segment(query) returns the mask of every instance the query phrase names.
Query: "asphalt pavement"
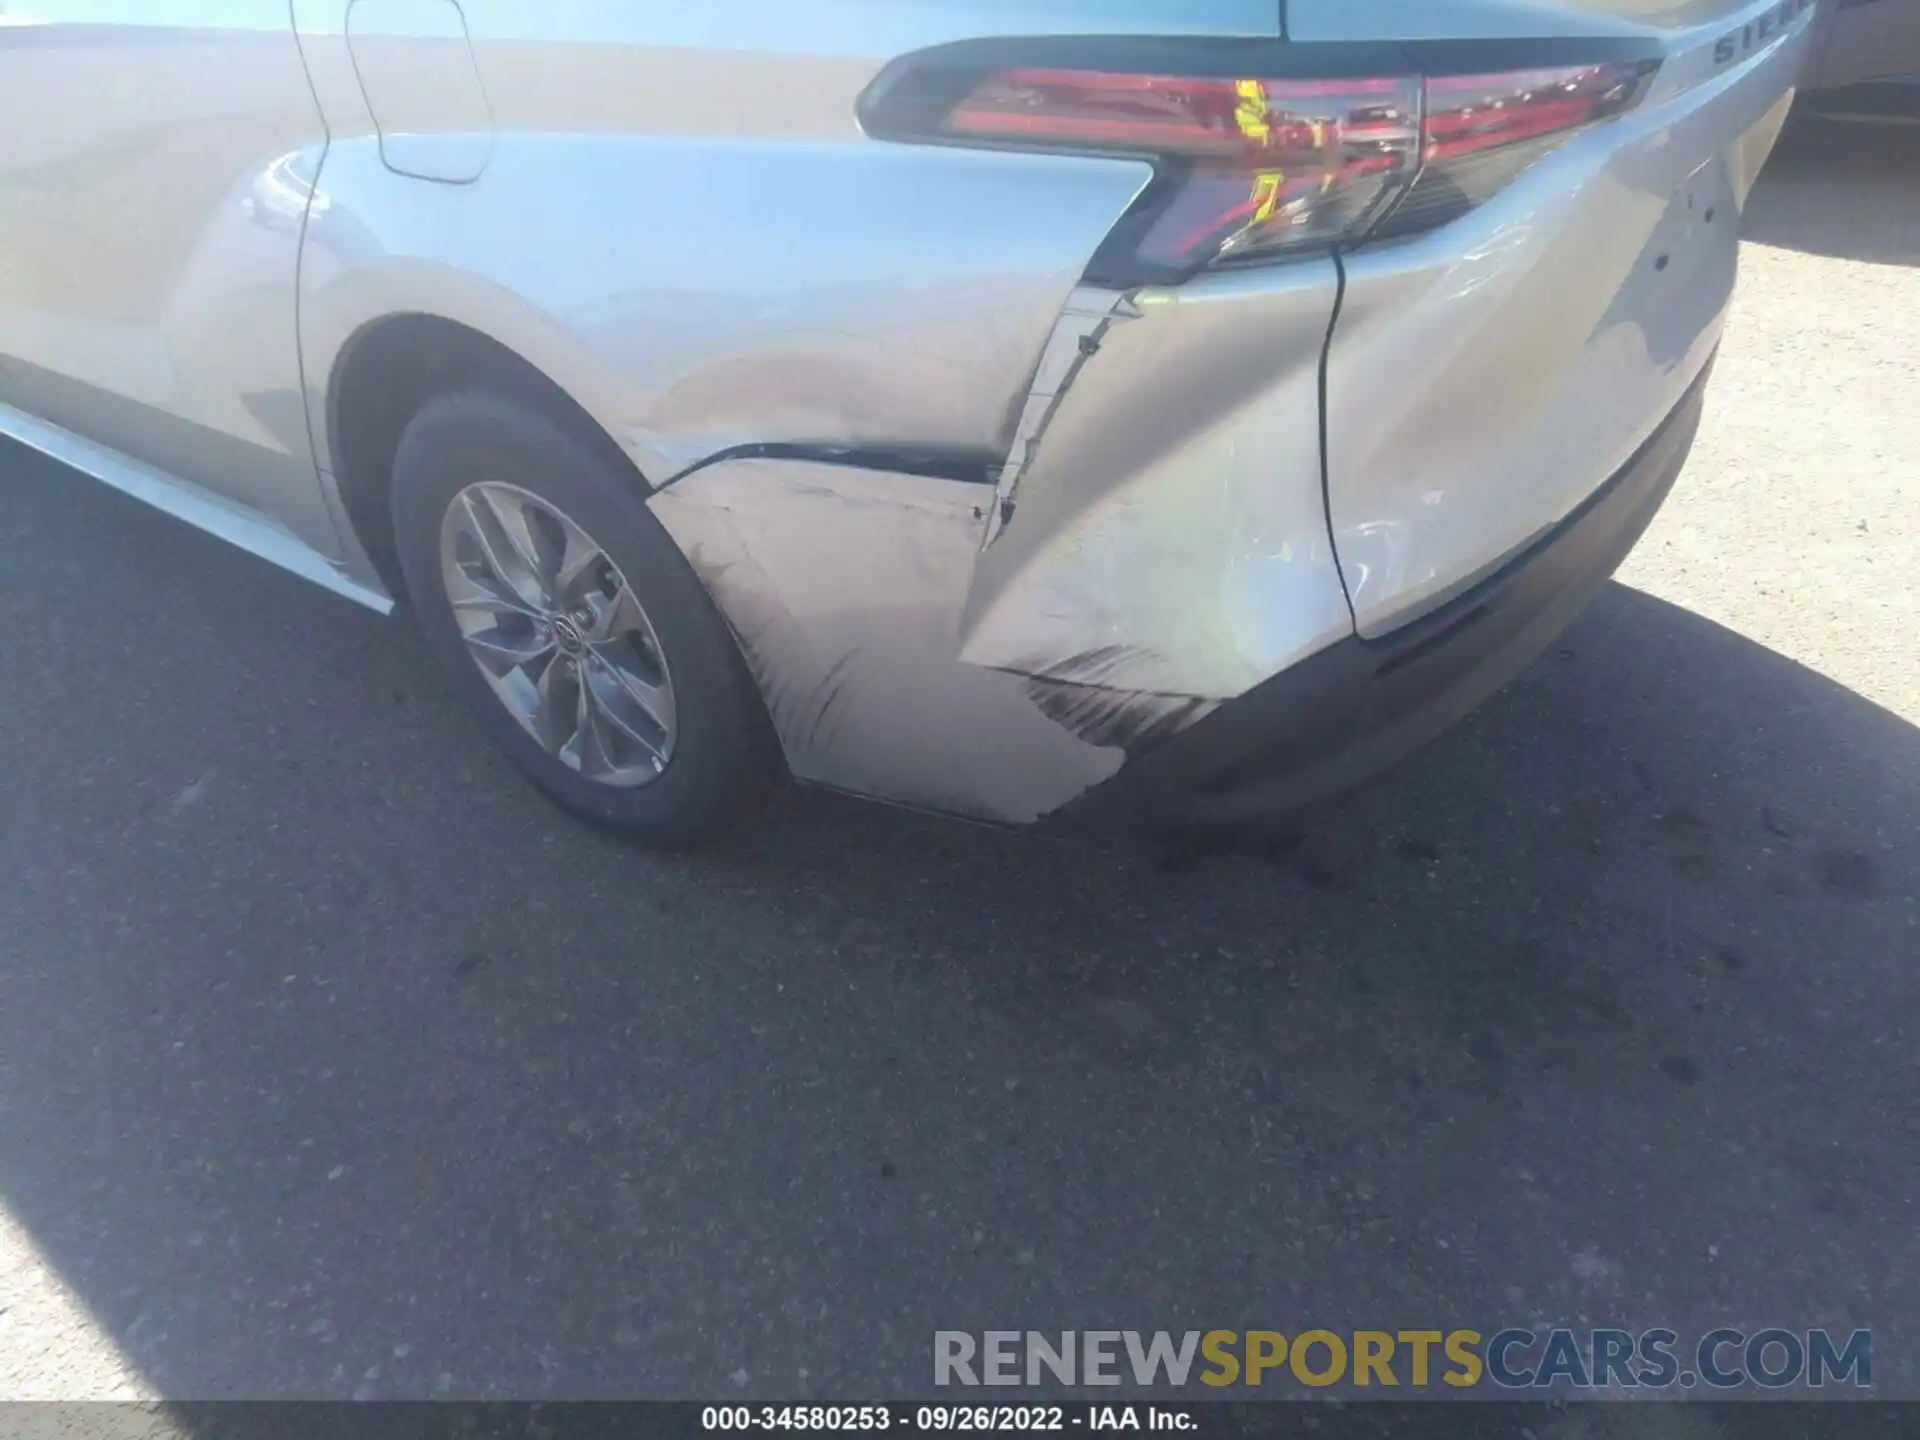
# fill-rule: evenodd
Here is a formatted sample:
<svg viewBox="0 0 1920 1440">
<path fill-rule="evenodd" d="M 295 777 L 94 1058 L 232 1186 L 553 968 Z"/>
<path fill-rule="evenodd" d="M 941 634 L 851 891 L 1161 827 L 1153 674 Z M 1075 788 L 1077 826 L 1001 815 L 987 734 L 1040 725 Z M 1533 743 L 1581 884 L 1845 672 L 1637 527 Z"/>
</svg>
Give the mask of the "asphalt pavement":
<svg viewBox="0 0 1920 1440">
<path fill-rule="evenodd" d="M 1744 283 L 1695 462 L 1629 567 L 1554 651 L 1480 715 L 1290 846 L 1060 843 L 794 791 L 737 845 L 691 858 L 642 854 L 563 819 L 510 772 L 451 701 L 408 633 L 19 450 L 0 451 L 0 1390 L 15 1397 L 909 1397 L 928 1390 L 935 1329 L 1490 1328 L 1505 1324 L 1873 1327 L 1881 1392 L 1920 1395 L 1920 643 L 1920 163 L 1841 163 L 1815 146 L 1776 163 L 1750 213 Z"/>
</svg>

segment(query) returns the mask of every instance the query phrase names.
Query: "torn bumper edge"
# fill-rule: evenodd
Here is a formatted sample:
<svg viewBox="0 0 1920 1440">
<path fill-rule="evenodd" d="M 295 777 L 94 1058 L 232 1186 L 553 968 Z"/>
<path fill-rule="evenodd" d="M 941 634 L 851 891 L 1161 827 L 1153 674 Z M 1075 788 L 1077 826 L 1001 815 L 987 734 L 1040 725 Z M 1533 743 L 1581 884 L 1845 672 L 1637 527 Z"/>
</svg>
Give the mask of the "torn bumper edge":
<svg viewBox="0 0 1920 1440">
<path fill-rule="evenodd" d="M 1097 353 L 1106 334 L 1117 323 L 1141 317 L 1130 293 L 1082 284 L 1072 292 L 1043 352 L 1017 422 L 1008 460 L 997 479 L 997 496 L 982 546 L 991 545 L 1014 515 L 1020 483 L 1031 468 L 1042 439 L 1067 392 L 1088 360 Z"/>
<path fill-rule="evenodd" d="M 796 778 L 941 813 L 1004 823 L 1029 825 L 1115 774 L 1126 758 L 1122 749 L 1081 739 L 1036 707 L 1023 677 L 958 661 L 958 627 L 995 496 L 988 485 L 796 460 L 745 459 L 709 467 L 652 496 L 650 507 L 682 549 L 737 634 Z"/>
</svg>

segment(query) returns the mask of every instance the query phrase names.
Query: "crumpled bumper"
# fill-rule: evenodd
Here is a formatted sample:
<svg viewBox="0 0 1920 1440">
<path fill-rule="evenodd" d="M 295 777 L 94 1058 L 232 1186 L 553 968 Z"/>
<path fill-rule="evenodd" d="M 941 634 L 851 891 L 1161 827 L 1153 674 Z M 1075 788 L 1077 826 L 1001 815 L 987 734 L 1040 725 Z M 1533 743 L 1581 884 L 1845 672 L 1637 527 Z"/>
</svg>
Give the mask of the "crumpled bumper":
<svg viewBox="0 0 1920 1440">
<path fill-rule="evenodd" d="M 1699 427 L 1711 361 L 1675 408 L 1629 462 L 1562 523 L 1464 595 L 1383 637 L 1341 641 L 1267 681 L 1132 761 L 1122 772 L 1059 813 L 1062 822 L 1108 821 L 1130 815 L 1225 823 L 1298 810 L 1358 785 L 1438 736 L 1495 693 L 1549 646 L 1592 599 L 1646 530 L 1685 464 Z"/>
</svg>

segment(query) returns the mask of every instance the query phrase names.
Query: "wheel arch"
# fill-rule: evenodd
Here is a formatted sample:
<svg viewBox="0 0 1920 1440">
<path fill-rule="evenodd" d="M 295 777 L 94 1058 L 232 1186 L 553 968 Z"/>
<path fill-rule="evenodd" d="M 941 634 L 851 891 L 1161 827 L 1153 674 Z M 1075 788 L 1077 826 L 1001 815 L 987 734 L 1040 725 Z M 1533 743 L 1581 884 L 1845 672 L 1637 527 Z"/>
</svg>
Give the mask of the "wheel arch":
<svg viewBox="0 0 1920 1440">
<path fill-rule="evenodd" d="M 326 388 L 313 407 L 324 467 L 330 471 L 340 510 L 380 580 L 397 597 L 405 592 L 394 549 L 390 503 L 393 460 L 406 425 L 435 397 L 463 388 L 487 388 L 527 404 L 586 441 L 610 463 L 631 474 L 644 495 L 652 489 L 644 474 L 602 419 L 552 372 L 566 367 L 539 362 L 480 327 L 441 313 L 422 310 L 397 310 L 365 318 L 346 334 L 322 369 Z"/>
</svg>

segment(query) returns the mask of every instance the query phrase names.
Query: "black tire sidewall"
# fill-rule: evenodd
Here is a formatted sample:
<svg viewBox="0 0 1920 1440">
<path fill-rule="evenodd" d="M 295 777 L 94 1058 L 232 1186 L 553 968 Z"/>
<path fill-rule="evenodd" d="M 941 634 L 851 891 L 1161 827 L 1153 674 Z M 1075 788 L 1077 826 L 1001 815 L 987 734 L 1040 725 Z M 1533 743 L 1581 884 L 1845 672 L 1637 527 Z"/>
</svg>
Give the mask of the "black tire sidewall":
<svg viewBox="0 0 1920 1440">
<path fill-rule="evenodd" d="M 764 788 L 777 764 L 764 710 L 728 627 L 674 541 L 644 505 L 636 472 L 621 473 L 563 427 L 511 399 L 482 391 L 443 396 L 425 406 L 404 431 L 393 466 L 392 503 L 396 545 L 412 608 L 429 645 L 487 732 L 519 768 L 562 805 L 585 818 L 666 848 L 696 843 L 724 829 Z M 674 753 L 662 775 L 646 785 L 624 789 L 588 781 L 546 752 L 503 706 L 468 652 L 441 580 L 440 537 L 446 512 L 459 492 L 483 480 L 512 485 L 548 500 L 586 530 L 617 565 L 654 626 L 672 679 L 678 712 Z"/>
</svg>

